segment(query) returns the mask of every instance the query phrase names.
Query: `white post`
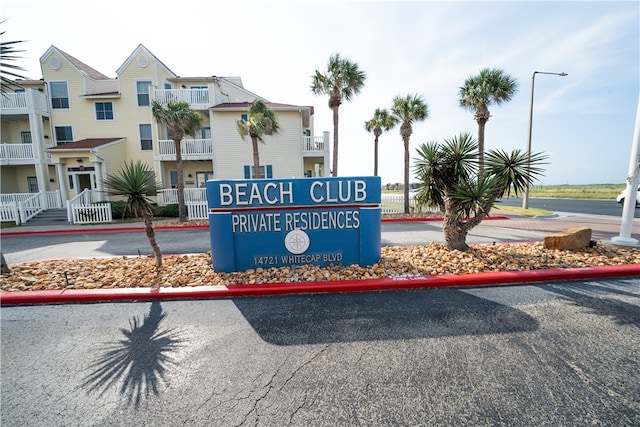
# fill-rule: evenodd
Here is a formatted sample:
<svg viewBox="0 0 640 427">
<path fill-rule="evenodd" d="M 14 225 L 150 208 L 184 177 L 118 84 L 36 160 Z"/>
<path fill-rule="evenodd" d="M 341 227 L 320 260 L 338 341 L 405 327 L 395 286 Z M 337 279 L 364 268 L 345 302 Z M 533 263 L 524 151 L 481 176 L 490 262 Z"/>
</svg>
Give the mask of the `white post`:
<svg viewBox="0 0 640 427">
<path fill-rule="evenodd" d="M 630 246 L 639 244 L 637 239 L 631 237 L 631 231 L 635 209 L 637 190 L 640 179 L 640 93 L 639 95 L 636 120 L 631 152 L 629 168 L 629 174 L 627 178 L 627 184 L 625 192 L 625 197 L 620 232 L 619 236 L 612 238 L 610 243 Z"/>
</svg>

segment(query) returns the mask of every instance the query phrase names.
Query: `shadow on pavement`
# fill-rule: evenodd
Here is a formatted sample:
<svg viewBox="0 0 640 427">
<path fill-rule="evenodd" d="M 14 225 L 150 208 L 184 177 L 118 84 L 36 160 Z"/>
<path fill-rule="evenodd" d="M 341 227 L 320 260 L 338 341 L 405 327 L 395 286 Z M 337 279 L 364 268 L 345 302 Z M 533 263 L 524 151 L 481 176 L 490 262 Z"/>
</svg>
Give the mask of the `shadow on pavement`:
<svg viewBox="0 0 640 427">
<path fill-rule="evenodd" d="M 291 345 L 367 341 L 416 339 L 489 334 L 497 334 L 535 331 L 538 327 L 538 321 L 520 310 L 468 294 L 456 289 L 432 289 L 428 290 L 372 292 L 368 293 L 304 295 L 272 297 L 268 299 L 258 298 L 237 298 L 232 301 L 263 340 L 276 345 Z"/>
<path fill-rule="evenodd" d="M 634 325 L 640 328 L 640 293 L 629 292 L 627 287 L 621 286 L 617 286 L 618 281 L 611 281 L 609 285 L 591 286 L 585 289 L 573 286 L 570 284 L 558 284 L 546 285 L 543 289 L 547 290 L 561 296 L 565 300 L 576 306 L 585 308 L 594 314 L 611 318 L 619 325 Z M 619 295 L 622 298 L 635 300 L 635 303 L 623 301 L 621 299 L 605 297 L 599 294 L 611 294 L 611 293 Z"/>
<path fill-rule="evenodd" d="M 151 394 L 158 396 L 159 390 L 158 385 L 163 381 L 168 365 L 172 364 L 171 353 L 181 347 L 182 340 L 175 336 L 172 330 L 161 329 L 160 325 L 166 316 L 161 307 L 160 301 L 151 302 L 149 313 L 145 315 L 141 323 L 138 317 L 131 318 L 129 322 L 129 328 L 120 328 L 123 336 L 120 340 L 105 344 L 103 354 L 94 361 L 90 367 L 92 371 L 85 379 L 83 386 L 90 392 L 97 392 L 101 396 L 109 389 L 113 387 L 119 387 L 119 392 L 124 398 L 127 405 L 134 405 L 138 407 L 143 397 L 147 397 Z"/>
</svg>

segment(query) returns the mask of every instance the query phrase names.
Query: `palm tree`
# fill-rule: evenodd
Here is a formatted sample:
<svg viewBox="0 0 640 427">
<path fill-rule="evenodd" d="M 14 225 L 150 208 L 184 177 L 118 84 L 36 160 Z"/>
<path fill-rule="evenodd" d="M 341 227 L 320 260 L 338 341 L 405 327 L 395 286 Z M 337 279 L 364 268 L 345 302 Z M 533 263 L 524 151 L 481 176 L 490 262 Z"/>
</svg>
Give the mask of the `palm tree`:
<svg viewBox="0 0 640 427">
<path fill-rule="evenodd" d="M 322 73 L 317 69 L 312 77 L 311 91 L 316 95 L 327 94 L 329 95 L 328 107 L 333 111 L 333 130 L 334 134 L 333 149 L 333 153 L 332 176 L 337 176 L 338 172 L 338 138 L 339 134 L 338 130 L 339 116 L 338 110 L 343 100 L 350 101 L 353 96 L 359 93 L 363 86 L 366 79 L 365 73 L 359 69 L 358 65 L 345 58 L 343 58 L 337 53 L 330 56 L 326 72 Z"/>
<path fill-rule="evenodd" d="M 478 124 L 479 168 L 479 173 L 482 173 L 484 169 L 484 153 L 485 141 L 484 137 L 485 125 L 491 116 L 488 107 L 493 104 L 499 105 L 505 102 L 510 101 L 517 91 L 518 84 L 516 80 L 507 74 L 501 69 L 497 68 L 486 68 L 481 70 L 479 74 L 475 76 L 471 76 L 466 79 L 464 86 L 459 88 L 459 100 L 460 106 L 474 112 L 474 118 Z"/>
<path fill-rule="evenodd" d="M 383 131 L 388 131 L 394 127 L 397 122 L 397 118 L 389 114 L 387 109 L 376 109 L 372 118 L 365 123 L 365 130 L 375 135 L 374 146 L 374 176 L 378 176 L 378 147 L 379 137 Z"/>
<path fill-rule="evenodd" d="M 27 78 L 15 72 L 19 71 L 26 71 L 25 69 L 13 63 L 15 61 L 23 57 L 17 54 L 24 52 L 24 50 L 17 50 L 16 46 L 25 41 L 19 40 L 15 41 L 4 41 L 0 42 L 0 93 L 5 93 L 13 89 L 20 87 L 20 85 L 15 82 L 15 79 L 25 79 Z M 0 32 L 0 36 L 4 36 L 5 31 Z M 4 23 L 7 20 L 2 20 L 0 24 Z"/>
<path fill-rule="evenodd" d="M 278 134 L 281 129 L 275 111 L 268 107 L 266 103 L 260 99 L 256 99 L 250 104 L 247 117 L 247 120 L 241 119 L 236 121 L 238 132 L 244 141 L 246 135 L 250 136 L 252 142 L 253 156 L 253 178 L 256 179 L 260 177 L 260 166 L 258 142 L 264 143 L 264 136 Z"/>
<path fill-rule="evenodd" d="M 468 133 L 461 134 L 441 144 L 434 142 L 421 144 L 417 150 L 418 156 L 414 164 L 415 177 L 419 180 L 419 189 L 417 197 L 419 204 L 429 204 L 437 206 L 444 212 L 443 229 L 446 244 L 450 249 L 467 250 L 466 237 L 469 231 L 478 224 L 487 216 L 497 200 L 505 195 L 509 196 L 512 191 L 517 195 L 544 173 L 540 166 L 546 157 L 540 153 L 531 154 L 531 169 L 527 165 L 528 157 L 526 152 L 515 150 L 509 153 L 499 150 L 491 150 L 486 153 L 486 171 L 482 174 L 478 174 L 479 162 L 478 142 Z"/>
<path fill-rule="evenodd" d="M 421 121 L 426 120 L 429 116 L 429 112 L 428 107 L 424 99 L 420 96 L 416 94 L 408 94 L 405 96 L 398 95 L 394 98 L 391 113 L 397 121 L 401 123 L 400 132 L 404 146 L 404 211 L 407 215 L 409 212 L 409 144 L 410 137 L 413 132 L 412 124 L 417 121 Z"/>
<path fill-rule="evenodd" d="M 187 102 L 169 101 L 164 105 L 156 101 L 152 101 L 152 113 L 155 120 L 161 125 L 167 126 L 170 130 L 174 142 L 176 154 L 177 191 L 179 211 L 179 222 L 186 222 L 186 217 L 184 195 L 183 167 L 181 151 L 181 141 L 186 136 L 194 136 L 196 131 L 202 125 L 203 117 L 198 111 L 192 110 Z"/>
<path fill-rule="evenodd" d="M 153 225 L 153 212 L 151 200 L 146 196 L 157 193 L 157 185 L 155 179 L 155 172 L 139 160 L 135 162 L 126 163 L 117 174 L 109 174 L 104 182 L 107 191 L 110 195 L 126 197 L 125 213 L 129 212 L 136 216 L 141 216 L 144 222 L 147 237 L 155 255 L 156 269 L 160 270 L 162 263 L 162 255 L 156 241 Z"/>
</svg>

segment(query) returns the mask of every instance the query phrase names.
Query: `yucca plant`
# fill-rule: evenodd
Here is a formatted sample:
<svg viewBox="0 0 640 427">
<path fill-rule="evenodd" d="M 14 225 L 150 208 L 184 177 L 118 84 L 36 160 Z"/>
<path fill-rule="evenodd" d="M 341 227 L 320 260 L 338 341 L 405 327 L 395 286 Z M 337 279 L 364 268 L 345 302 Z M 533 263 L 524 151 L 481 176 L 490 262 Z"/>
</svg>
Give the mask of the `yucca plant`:
<svg viewBox="0 0 640 427">
<path fill-rule="evenodd" d="M 156 241 L 155 232 L 153 226 L 153 211 L 152 202 L 148 196 L 157 192 L 158 186 L 155 179 L 155 172 L 145 164 L 139 161 L 126 163 L 117 173 L 108 175 L 104 183 L 108 193 L 114 196 L 126 197 L 125 213 L 129 212 L 137 217 L 142 217 L 144 222 L 145 232 L 155 256 L 155 265 L 157 270 L 160 270 L 162 266 L 162 255 L 159 247 Z"/>
<path fill-rule="evenodd" d="M 485 155 L 485 172 L 479 175 L 479 153 L 477 141 L 468 133 L 461 134 L 442 143 L 432 142 L 420 145 L 417 149 L 418 157 L 414 161 L 415 178 L 419 181 L 417 200 L 420 205 L 428 204 L 439 207 L 444 213 L 443 230 L 446 243 L 450 249 L 467 250 L 466 237 L 469 231 L 480 223 L 489 213 L 498 199 L 513 192 L 516 196 L 544 174 L 541 166 L 547 157 L 540 153 L 531 153 L 530 162 L 527 153 L 517 150 L 508 153 L 502 150 L 490 150 Z"/>
</svg>

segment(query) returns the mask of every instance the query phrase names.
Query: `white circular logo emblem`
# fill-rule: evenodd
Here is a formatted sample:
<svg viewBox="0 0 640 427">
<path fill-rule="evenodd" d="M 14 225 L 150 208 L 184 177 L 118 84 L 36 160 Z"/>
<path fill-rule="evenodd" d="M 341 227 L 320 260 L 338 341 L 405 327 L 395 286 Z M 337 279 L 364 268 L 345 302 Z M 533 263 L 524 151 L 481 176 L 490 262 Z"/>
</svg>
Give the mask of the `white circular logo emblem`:
<svg viewBox="0 0 640 427">
<path fill-rule="evenodd" d="M 285 240 L 285 246 L 288 251 L 293 254 L 302 254 L 308 249 L 310 242 L 309 236 L 302 230 L 296 229 L 291 231 L 286 235 Z"/>
</svg>

